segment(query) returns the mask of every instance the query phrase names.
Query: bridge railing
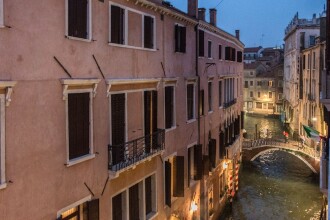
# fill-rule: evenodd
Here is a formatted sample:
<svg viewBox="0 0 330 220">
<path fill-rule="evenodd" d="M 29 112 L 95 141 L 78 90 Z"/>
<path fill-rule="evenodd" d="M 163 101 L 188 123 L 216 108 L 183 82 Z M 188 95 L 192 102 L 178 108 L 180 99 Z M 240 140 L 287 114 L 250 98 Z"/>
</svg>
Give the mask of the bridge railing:
<svg viewBox="0 0 330 220">
<path fill-rule="evenodd" d="M 290 140 L 286 140 L 282 138 L 264 138 L 260 139 L 253 140 L 249 139 L 244 139 L 242 143 L 242 148 L 245 149 L 250 149 L 263 146 L 268 146 L 285 148 L 290 149 L 301 152 L 315 158 L 319 158 L 320 156 L 320 151 L 317 150 L 313 148 L 306 145 L 302 145 L 302 143 L 297 141 Z"/>
</svg>

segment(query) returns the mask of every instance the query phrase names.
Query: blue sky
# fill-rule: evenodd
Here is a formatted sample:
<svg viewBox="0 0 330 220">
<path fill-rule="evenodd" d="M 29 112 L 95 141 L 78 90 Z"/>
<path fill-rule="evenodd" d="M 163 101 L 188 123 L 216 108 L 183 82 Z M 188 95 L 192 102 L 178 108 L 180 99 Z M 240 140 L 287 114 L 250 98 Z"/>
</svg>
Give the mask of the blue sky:
<svg viewBox="0 0 330 220">
<path fill-rule="evenodd" d="M 236 29 L 240 30 L 241 41 L 248 47 L 258 46 L 269 47 L 278 46 L 283 44 L 284 30 L 297 11 L 299 14 L 299 18 L 304 18 L 311 19 L 314 12 L 318 16 L 323 10 L 326 0 L 199 0 L 199 7 L 203 7 L 207 9 L 206 19 L 209 19 L 208 9 L 217 6 L 217 26 L 226 31 L 234 35 Z M 171 4 L 183 11 L 187 11 L 187 0 L 170 0 Z"/>
</svg>

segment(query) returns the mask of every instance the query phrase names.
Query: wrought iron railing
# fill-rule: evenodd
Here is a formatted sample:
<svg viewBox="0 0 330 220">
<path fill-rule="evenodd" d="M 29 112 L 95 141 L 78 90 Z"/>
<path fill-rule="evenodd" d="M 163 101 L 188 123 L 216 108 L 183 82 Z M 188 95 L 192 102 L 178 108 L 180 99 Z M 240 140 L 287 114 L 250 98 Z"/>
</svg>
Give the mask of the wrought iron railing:
<svg viewBox="0 0 330 220">
<path fill-rule="evenodd" d="M 152 133 L 151 135 L 147 135 L 131 141 L 122 144 L 116 145 L 108 145 L 108 156 L 109 160 L 108 165 L 108 169 L 116 172 L 120 170 L 135 164 L 140 161 L 149 157 L 151 157 L 165 148 L 165 129 L 158 129 L 157 131 Z"/>
<path fill-rule="evenodd" d="M 237 99 L 236 98 L 228 102 L 224 103 L 224 108 L 227 108 L 233 105 L 237 102 Z"/>
</svg>

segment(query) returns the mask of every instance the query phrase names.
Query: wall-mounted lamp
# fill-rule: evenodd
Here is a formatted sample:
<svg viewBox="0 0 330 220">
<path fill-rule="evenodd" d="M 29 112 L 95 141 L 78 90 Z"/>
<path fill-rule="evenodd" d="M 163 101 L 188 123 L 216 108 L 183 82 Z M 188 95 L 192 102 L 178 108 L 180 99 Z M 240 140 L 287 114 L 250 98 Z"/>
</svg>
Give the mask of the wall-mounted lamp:
<svg viewBox="0 0 330 220">
<path fill-rule="evenodd" d="M 192 201 L 190 209 L 194 212 L 197 211 L 198 207 L 197 203 L 194 201 Z"/>
<path fill-rule="evenodd" d="M 314 121 L 317 121 L 317 119 L 318 118 L 314 117 L 313 116 L 312 121 L 316 122 Z"/>
<path fill-rule="evenodd" d="M 228 168 L 228 165 L 225 161 L 223 164 L 223 168 L 226 169 Z"/>
</svg>

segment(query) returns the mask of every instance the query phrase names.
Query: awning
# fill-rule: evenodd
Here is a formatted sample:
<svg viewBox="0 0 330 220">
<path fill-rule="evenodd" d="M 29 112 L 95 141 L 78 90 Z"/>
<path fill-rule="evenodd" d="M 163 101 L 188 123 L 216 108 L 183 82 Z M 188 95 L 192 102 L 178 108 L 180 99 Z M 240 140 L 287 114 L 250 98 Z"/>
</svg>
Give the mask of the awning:
<svg viewBox="0 0 330 220">
<path fill-rule="evenodd" d="M 321 133 L 308 126 L 304 125 L 303 126 L 303 127 L 306 133 L 307 133 L 307 137 L 312 139 L 313 140 L 317 142 L 321 140 L 320 139 L 322 136 L 319 134 Z"/>
</svg>

